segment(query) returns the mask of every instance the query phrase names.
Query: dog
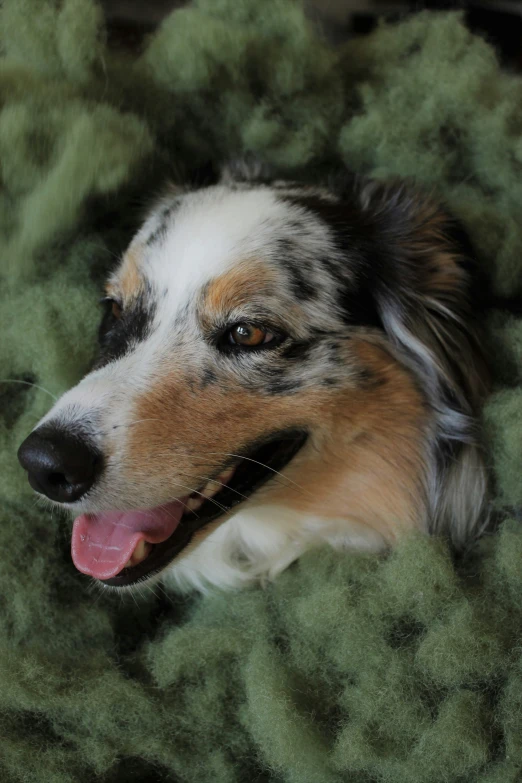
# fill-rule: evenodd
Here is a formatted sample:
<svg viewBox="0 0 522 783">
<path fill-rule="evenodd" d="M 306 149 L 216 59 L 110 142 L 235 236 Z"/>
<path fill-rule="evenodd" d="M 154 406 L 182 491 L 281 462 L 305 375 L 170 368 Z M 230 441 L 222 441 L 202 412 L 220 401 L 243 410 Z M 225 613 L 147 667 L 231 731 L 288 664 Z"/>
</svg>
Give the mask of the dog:
<svg viewBox="0 0 522 783">
<path fill-rule="evenodd" d="M 234 588 L 273 579 L 308 549 L 327 542 L 334 547 L 377 552 L 391 548 L 404 533 L 414 530 L 447 536 L 458 550 L 466 547 L 487 524 L 488 482 L 480 441 L 477 415 L 488 388 L 487 369 L 473 298 L 473 259 L 465 234 L 444 207 L 408 182 L 383 183 L 353 176 L 321 185 L 269 178 L 255 165 L 228 166 L 217 183 L 205 187 L 171 186 L 157 202 L 108 281 L 99 336 L 100 353 L 93 370 L 55 404 L 20 447 L 19 458 L 35 491 L 74 514 L 72 557 L 77 568 L 107 587 L 122 590 L 159 580 L 182 589 Z"/>
</svg>

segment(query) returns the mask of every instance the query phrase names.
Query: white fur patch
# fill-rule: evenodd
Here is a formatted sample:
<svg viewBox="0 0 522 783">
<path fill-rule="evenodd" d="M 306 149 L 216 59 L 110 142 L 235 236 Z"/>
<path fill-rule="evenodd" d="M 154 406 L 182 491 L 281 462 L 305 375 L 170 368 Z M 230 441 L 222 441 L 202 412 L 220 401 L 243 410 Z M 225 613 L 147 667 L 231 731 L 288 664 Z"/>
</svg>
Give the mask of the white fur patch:
<svg viewBox="0 0 522 783">
<path fill-rule="evenodd" d="M 211 585 L 223 588 L 238 588 L 253 583 L 271 581 L 305 552 L 326 543 L 340 549 L 349 548 L 370 552 L 380 552 L 388 545 L 378 533 L 350 518 L 338 519 L 325 519 L 315 516 L 306 515 L 288 508 L 268 504 L 240 510 L 215 530 L 187 555 L 168 569 L 163 576 L 166 585 L 186 589 L 194 588 L 205 592 Z"/>
</svg>

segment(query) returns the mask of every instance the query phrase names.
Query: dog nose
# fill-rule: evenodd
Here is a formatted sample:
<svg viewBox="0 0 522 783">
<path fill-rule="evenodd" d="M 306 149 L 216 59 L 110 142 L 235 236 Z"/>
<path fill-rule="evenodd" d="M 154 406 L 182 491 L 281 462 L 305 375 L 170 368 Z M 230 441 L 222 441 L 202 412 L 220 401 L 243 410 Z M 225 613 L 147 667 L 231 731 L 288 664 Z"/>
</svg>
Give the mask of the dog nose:
<svg viewBox="0 0 522 783">
<path fill-rule="evenodd" d="M 31 433 L 22 444 L 18 451 L 19 462 L 28 473 L 29 482 L 32 488 L 54 501 L 68 503 L 78 500 L 91 488 L 101 468 L 101 459 L 99 454 L 86 439 L 59 430 L 42 427 Z"/>
</svg>

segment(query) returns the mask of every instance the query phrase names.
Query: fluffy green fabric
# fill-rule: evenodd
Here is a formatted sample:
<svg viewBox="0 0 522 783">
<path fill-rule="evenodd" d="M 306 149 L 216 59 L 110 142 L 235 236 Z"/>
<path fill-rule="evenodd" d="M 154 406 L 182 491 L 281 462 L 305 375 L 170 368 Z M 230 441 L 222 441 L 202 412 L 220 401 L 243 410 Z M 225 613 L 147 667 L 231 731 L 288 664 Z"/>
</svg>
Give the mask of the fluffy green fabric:
<svg viewBox="0 0 522 783">
<path fill-rule="evenodd" d="M 3 781 L 46 783 L 144 781 L 316 783 L 513 783 L 522 777 L 522 534 L 513 519 L 481 545 L 471 561 L 456 567 L 442 542 L 413 537 L 386 559 L 322 551 L 308 554 L 269 588 L 193 599 L 147 595 L 137 604 L 94 594 L 69 561 L 69 525 L 36 504 L 14 455 L 20 442 L 51 403 L 48 393 L 58 395 L 82 376 L 94 348 L 100 278 L 129 239 L 150 194 L 185 164 L 253 151 L 282 169 L 347 166 L 379 176 L 410 175 L 444 196 L 469 229 L 494 292 L 516 298 L 522 294 L 522 85 L 520 79 L 500 72 L 492 49 L 466 31 L 456 15 L 421 15 L 333 51 L 317 39 L 293 0 L 202 0 L 170 17 L 133 61 L 107 51 L 101 10 L 90 0 L 5 0 L 1 13 L 0 114 L 1 378 L 2 437 L 0 452 L 2 546 L 0 556 L 0 774 Z M 522 503 L 522 320 L 499 312 L 488 313 L 497 387 L 485 409 L 485 427 L 500 506 L 514 509 Z"/>
</svg>

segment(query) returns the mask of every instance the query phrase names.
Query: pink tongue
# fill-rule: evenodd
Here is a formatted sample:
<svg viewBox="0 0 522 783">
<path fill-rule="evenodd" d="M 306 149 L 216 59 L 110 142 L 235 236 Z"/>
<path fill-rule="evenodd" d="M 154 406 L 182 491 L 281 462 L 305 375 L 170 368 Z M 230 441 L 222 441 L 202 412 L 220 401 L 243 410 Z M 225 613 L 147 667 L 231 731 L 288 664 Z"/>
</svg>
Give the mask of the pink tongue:
<svg viewBox="0 0 522 783">
<path fill-rule="evenodd" d="M 79 571 L 102 580 L 116 576 L 123 569 L 141 539 L 153 544 L 161 543 L 170 537 L 179 524 L 185 505 L 179 501 L 174 501 L 164 506 L 148 510 L 103 512 L 98 514 L 84 514 L 74 520 L 71 548 L 73 562 Z"/>
</svg>

